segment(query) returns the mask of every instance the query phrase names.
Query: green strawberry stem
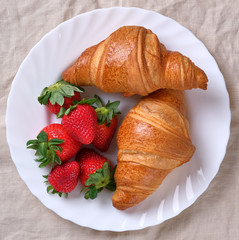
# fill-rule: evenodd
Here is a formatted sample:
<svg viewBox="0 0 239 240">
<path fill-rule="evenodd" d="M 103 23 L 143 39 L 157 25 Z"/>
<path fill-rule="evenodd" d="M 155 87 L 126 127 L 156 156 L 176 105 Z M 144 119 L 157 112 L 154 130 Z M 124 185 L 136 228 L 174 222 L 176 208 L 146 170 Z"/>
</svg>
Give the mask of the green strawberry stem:
<svg viewBox="0 0 239 240">
<path fill-rule="evenodd" d="M 66 82 L 62 79 L 53 84 L 49 86 L 44 88 L 38 98 L 39 103 L 45 105 L 47 104 L 48 100 L 49 100 L 52 105 L 59 104 L 61 107 L 64 103 L 64 97 L 70 98 L 71 97 L 76 93 L 74 92 L 84 92 L 84 89 L 80 87 L 74 85 L 67 82 Z"/>
<path fill-rule="evenodd" d="M 35 156 L 39 156 L 35 160 L 36 162 L 40 162 L 40 163 L 39 167 L 42 168 L 50 164 L 51 164 L 51 171 L 55 163 L 61 165 L 61 161 L 60 157 L 56 154 L 56 150 L 57 151 L 61 152 L 63 148 L 58 145 L 64 142 L 64 140 L 55 138 L 48 141 L 48 137 L 45 131 L 42 131 L 38 134 L 37 139 L 35 139 L 27 141 L 26 146 L 27 144 L 27 149 L 32 149 L 36 150 Z"/>
<path fill-rule="evenodd" d="M 95 112 L 96 110 L 98 123 L 100 125 L 106 123 L 106 126 L 109 126 L 111 122 L 111 121 L 115 115 L 120 114 L 118 107 L 120 103 L 120 101 L 118 101 L 110 102 L 109 99 L 107 103 L 104 107 L 102 101 L 99 96 L 95 95 L 96 103 L 97 107 L 95 107 Z"/>
<path fill-rule="evenodd" d="M 85 187 L 80 191 L 83 192 L 84 190 L 88 190 L 87 191 L 84 196 L 87 199 L 94 199 L 97 197 L 99 192 L 100 192 L 105 188 L 111 191 L 115 191 L 116 187 L 116 184 L 114 179 L 114 175 L 116 167 L 116 165 L 112 170 L 110 162 L 109 161 L 104 163 L 102 169 L 97 169 L 95 172 L 95 173 L 90 174 L 88 179 L 87 179 L 85 183 L 86 187 Z"/>
</svg>

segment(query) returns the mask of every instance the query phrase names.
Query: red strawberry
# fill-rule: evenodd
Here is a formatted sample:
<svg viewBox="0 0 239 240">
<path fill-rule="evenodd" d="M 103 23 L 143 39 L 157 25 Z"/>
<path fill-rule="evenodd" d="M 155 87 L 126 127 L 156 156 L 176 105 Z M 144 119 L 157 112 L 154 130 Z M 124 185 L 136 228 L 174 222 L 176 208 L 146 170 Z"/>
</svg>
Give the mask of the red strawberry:
<svg viewBox="0 0 239 240">
<path fill-rule="evenodd" d="M 57 82 L 56 83 L 44 88 L 41 94 L 38 98 L 39 103 L 46 105 L 49 110 L 50 111 L 55 114 L 57 114 L 60 112 L 61 108 L 67 109 L 68 108 L 72 105 L 74 105 L 74 100 L 80 101 L 81 100 L 80 93 L 84 91 L 85 90 L 81 88 L 66 82 L 63 80 L 61 80 Z"/>
<path fill-rule="evenodd" d="M 97 99 L 96 104 L 98 108 L 96 108 L 97 117 L 98 123 L 95 135 L 95 137 L 92 143 L 97 148 L 101 151 L 103 152 L 107 151 L 109 147 L 115 133 L 117 126 L 118 120 L 116 114 L 118 114 L 121 112 L 117 109 L 120 103 L 119 101 L 112 102 L 112 104 L 109 100 L 105 107 L 104 108 L 101 100 L 96 94 L 95 97 Z"/>
<path fill-rule="evenodd" d="M 109 160 L 97 153 L 93 150 L 92 149 L 84 148 L 79 151 L 76 157 L 76 161 L 80 162 L 79 163 L 80 169 L 80 174 L 79 176 L 81 183 L 86 187 L 81 190 L 89 189 L 88 190 L 85 195 L 86 200 L 87 199 L 89 198 L 93 199 L 97 197 L 97 193 L 98 193 L 103 190 L 104 187 L 108 189 L 108 190 L 115 191 L 114 171 L 113 167 Z"/>
<path fill-rule="evenodd" d="M 78 104 L 73 107 L 72 107 L 66 111 L 64 116 L 62 118 L 62 124 L 65 129 L 70 136 L 77 141 L 82 143 L 85 144 L 90 144 L 93 140 L 95 136 L 95 133 L 97 125 L 97 115 L 94 109 L 94 108 L 87 104 L 84 103 L 88 101 L 83 99 L 80 104 Z"/>
<path fill-rule="evenodd" d="M 77 185 L 79 177 L 80 168 L 78 163 L 75 161 L 70 161 L 68 162 L 67 162 L 62 165 L 58 165 L 49 173 L 48 177 L 48 181 L 50 185 L 47 189 L 47 192 L 56 193 L 58 193 L 60 197 L 62 192 L 63 193 L 68 193 L 74 190 Z"/>
<path fill-rule="evenodd" d="M 27 141 L 27 148 L 30 148 L 36 150 L 36 154 L 38 157 L 37 162 L 41 162 L 40 167 L 44 167 L 49 164 L 53 167 L 54 163 L 60 164 L 69 160 L 77 153 L 80 148 L 82 144 L 76 141 L 69 136 L 61 124 L 54 123 L 47 126 L 41 130 L 36 139 Z"/>
<path fill-rule="evenodd" d="M 100 150 L 100 151 L 105 152 L 107 151 L 109 147 L 115 133 L 117 126 L 118 120 L 116 115 L 115 115 L 112 120 L 111 119 L 109 126 L 106 122 L 100 125 L 97 125 L 97 127 L 94 140 L 93 140 L 92 144 Z"/>
<path fill-rule="evenodd" d="M 101 169 L 104 163 L 109 161 L 108 160 L 108 159 L 102 156 L 97 153 L 92 149 L 84 148 L 79 151 L 76 157 L 76 161 L 79 162 L 81 172 L 79 177 L 81 182 L 84 186 L 86 186 L 85 183 L 87 179 L 88 179 L 90 174 L 94 173 L 97 169 Z"/>
</svg>

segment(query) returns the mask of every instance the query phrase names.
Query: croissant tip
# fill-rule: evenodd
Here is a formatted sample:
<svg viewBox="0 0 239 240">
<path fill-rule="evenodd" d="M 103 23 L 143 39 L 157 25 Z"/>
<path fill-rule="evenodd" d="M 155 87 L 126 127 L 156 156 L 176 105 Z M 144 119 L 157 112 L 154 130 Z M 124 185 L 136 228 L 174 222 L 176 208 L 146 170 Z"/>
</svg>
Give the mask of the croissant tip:
<svg viewBox="0 0 239 240">
<path fill-rule="evenodd" d="M 112 198 L 112 203 L 115 208 L 119 210 L 124 210 L 128 208 L 122 199 L 124 195 L 125 194 L 121 191 L 120 191 L 117 189 L 114 194 Z"/>
<path fill-rule="evenodd" d="M 204 83 L 200 85 L 200 88 L 203 90 L 207 90 L 208 85 L 207 82 L 204 82 Z"/>
<path fill-rule="evenodd" d="M 207 82 L 202 88 L 203 90 L 207 90 Z"/>
<path fill-rule="evenodd" d="M 198 86 L 198 88 L 199 88 L 203 90 L 207 90 L 208 85 L 207 82 L 202 82 L 204 83 L 200 83 Z"/>
<path fill-rule="evenodd" d="M 75 65 L 72 66 L 62 73 L 62 78 L 63 80 L 72 84 L 75 84 Z"/>
<path fill-rule="evenodd" d="M 115 208 L 119 210 L 125 210 L 134 206 L 138 204 L 147 198 L 151 193 L 149 194 L 148 192 L 142 193 L 140 193 L 134 190 L 130 191 L 125 189 L 120 189 L 122 188 L 118 187 L 113 195 L 112 199 L 112 203 Z"/>
<path fill-rule="evenodd" d="M 117 203 L 113 201 L 112 200 L 113 207 L 117 209 L 122 211 L 127 209 L 128 207 L 125 206 L 119 203 Z"/>
<path fill-rule="evenodd" d="M 204 71 L 198 68 L 199 72 L 199 74 L 197 76 L 198 87 L 201 89 L 206 90 L 208 85 L 208 80 L 207 76 Z"/>
</svg>

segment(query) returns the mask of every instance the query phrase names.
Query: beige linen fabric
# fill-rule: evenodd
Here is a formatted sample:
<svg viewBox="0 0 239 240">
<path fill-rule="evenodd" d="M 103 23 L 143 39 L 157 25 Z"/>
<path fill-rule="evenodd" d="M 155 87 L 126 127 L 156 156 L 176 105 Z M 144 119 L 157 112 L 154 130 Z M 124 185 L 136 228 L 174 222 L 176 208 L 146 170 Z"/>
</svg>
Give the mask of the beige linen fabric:
<svg viewBox="0 0 239 240">
<path fill-rule="evenodd" d="M 20 0 L 1 1 L 0 12 L 0 54 L 1 58 L 0 69 L 1 74 L 0 85 L 0 128 L 1 132 L 0 151 L 0 192 L 0 240 L 21 239 L 55 239 L 59 240 L 70 239 L 143 239 L 156 239 L 179 240 L 186 239 L 201 240 L 226 239 L 235 240 L 239 239 L 239 144 L 238 138 L 239 128 L 239 83 L 238 79 L 239 69 L 239 22 L 238 17 L 239 1 L 231 0 L 212 0 L 208 1 L 200 0 L 160 0 L 122 1 L 92 0 L 86 1 L 68 0 Z M 226 155 L 217 175 L 211 183 L 206 192 L 202 194 L 194 204 L 179 215 L 159 225 L 136 231 L 130 231 L 121 233 L 109 232 L 102 232 L 79 226 L 69 221 L 63 219 L 41 204 L 38 199 L 34 197 L 20 177 L 10 155 L 6 140 L 5 117 L 7 100 L 13 79 L 21 63 L 35 44 L 48 32 L 62 22 L 84 12 L 99 8 L 111 7 L 114 6 L 132 6 L 152 10 L 172 18 L 193 32 L 205 45 L 216 60 L 224 76 L 230 99 L 232 115 L 231 134 Z"/>
</svg>

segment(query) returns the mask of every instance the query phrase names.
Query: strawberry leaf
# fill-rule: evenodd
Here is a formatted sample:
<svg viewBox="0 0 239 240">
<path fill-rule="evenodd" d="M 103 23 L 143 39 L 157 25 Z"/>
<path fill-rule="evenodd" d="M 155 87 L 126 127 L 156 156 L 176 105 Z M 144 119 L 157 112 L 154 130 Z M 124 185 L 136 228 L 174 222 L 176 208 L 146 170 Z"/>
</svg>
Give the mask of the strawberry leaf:
<svg viewBox="0 0 239 240">
<path fill-rule="evenodd" d="M 78 106 L 76 105 L 80 105 L 87 104 L 91 106 L 95 103 L 96 99 L 94 98 L 86 99 L 84 98 L 80 101 L 74 100 L 73 103 L 74 105 L 71 106 L 67 109 L 61 108 L 58 114 L 57 115 L 58 118 L 62 118 L 65 115 L 69 115 L 71 111 L 72 111 Z"/>
<path fill-rule="evenodd" d="M 115 191 L 116 189 L 116 183 L 114 177 L 115 172 L 117 167 L 117 166 L 116 164 L 112 171 L 110 171 L 110 179 L 111 179 L 113 180 L 109 182 L 111 183 L 107 184 L 107 186 L 105 188 L 111 191 Z"/>
<path fill-rule="evenodd" d="M 50 99 L 51 104 L 54 105 L 57 103 L 58 104 L 61 106 L 64 104 L 64 95 L 60 92 L 56 90 L 55 89 L 52 93 L 52 95 Z M 73 96 L 74 94 L 74 93 L 73 91 L 73 95 L 70 96 Z"/>
<path fill-rule="evenodd" d="M 51 93 L 49 92 L 47 93 L 46 94 L 46 95 L 41 98 L 38 99 L 39 102 L 45 105 L 47 104 L 49 97 L 50 99 Z M 42 102 L 41 100 L 42 98 Z"/>
<path fill-rule="evenodd" d="M 57 154 L 54 159 L 57 164 L 60 165 L 62 164 L 62 162 L 59 156 Z"/>
<path fill-rule="evenodd" d="M 52 139 L 48 141 L 48 144 L 53 145 L 58 145 L 64 142 L 64 140 L 60 139 Z"/>
<path fill-rule="evenodd" d="M 111 121 L 116 114 L 120 114 L 118 107 L 120 103 L 120 101 L 110 102 L 109 99 L 107 103 L 104 107 L 102 101 L 98 95 L 94 95 L 95 100 L 96 98 L 96 102 L 95 102 L 97 107 L 95 107 L 95 112 L 96 110 L 98 123 L 100 125 L 106 123 L 106 126 L 109 126 Z"/>
<path fill-rule="evenodd" d="M 109 176 L 110 177 L 111 168 L 110 164 L 103 164 L 102 170 L 101 170 L 103 177 L 108 177 Z"/>
<path fill-rule="evenodd" d="M 65 112 L 64 114 L 67 115 L 69 115 L 70 112 L 72 112 L 70 111 L 74 109 L 73 106 L 72 108 L 68 108 Z"/>
<path fill-rule="evenodd" d="M 53 190 L 53 188 L 50 184 L 47 188 L 47 193 L 48 193 Z"/>
<path fill-rule="evenodd" d="M 112 170 L 110 162 L 108 161 L 103 164 L 102 169 L 97 169 L 95 172 L 95 173 L 90 174 L 88 179 L 87 179 L 85 183 L 86 187 L 84 187 L 81 191 L 81 192 L 86 190 L 86 192 L 84 196 L 87 199 L 94 199 L 98 196 L 96 195 L 104 189 L 102 188 L 105 188 L 111 191 L 115 191 L 116 187 L 114 176 L 115 168 Z"/>
<path fill-rule="evenodd" d="M 61 107 L 59 112 L 57 114 L 57 118 L 60 118 L 64 116 L 66 109 L 63 107 Z M 74 101 L 73 100 L 73 102 L 74 102 Z"/>
<path fill-rule="evenodd" d="M 90 174 L 90 176 L 87 180 L 85 184 L 85 185 L 90 186 L 91 184 L 95 184 L 100 182 L 102 177 L 102 173 L 96 172 L 94 174 Z"/>
<path fill-rule="evenodd" d="M 116 101 L 111 103 L 109 100 L 107 104 L 106 103 L 106 108 L 114 110 L 115 109 L 117 109 L 120 103 L 120 101 Z"/>
<path fill-rule="evenodd" d="M 105 186 L 106 189 L 110 191 L 115 191 L 116 190 L 116 186 L 115 182 L 110 182 L 109 184 Z"/>
<path fill-rule="evenodd" d="M 45 157 L 42 156 L 36 159 L 33 160 L 37 162 L 41 162 L 45 161 Z"/>
<path fill-rule="evenodd" d="M 41 131 L 37 137 L 38 143 L 45 142 L 49 139 L 48 138 L 47 135 L 45 131 Z"/>
<path fill-rule="evenodd" d="M 48 141 L 48 137 L 45 131 L 42 131 L 38 134 L 37 139 L 35 139 L 27 141 L 26 146 L 27 144 L 27 149 L 31 149 L 36 150 L 35 155 L 39 157 L 35 159 L 35 161 L 40 163 L 39 167 L 42 168 L 48 165 L 49 164 L 51 164 L 51 170 L 53 166 L 55 162 L 56 163 L 60 165 L 62 163 L 60 158 L 56 153 L 56 151 L 62 152 L 62 146 L 58 146 L 65 141 L 61 139 L 52 139 Z"/>
<path fill-rule="evenodd" d="M 73 96 L 74 94 L 74 89 L 70 87 L 72 86 L 69 85 L 64 85 L 63 87 L 62 85 L 62 90 L 65 94 L 65 95 L 69 96 Z"/>
<path fill-rule="evenodd" d="M 77 102 L 76 105 L 80 104 L 78 105 L 86 104 L 91 105 L 95 103 L 96 101 L 96 99 L 95 98 L 91 98 L 87 99 L 83 98 L 82 100 Z"/>
<path fill-rule="evenodd" d="M 47 152 L 47 143 L 45 142 L 41 142 L 39 145 L 40 152 L 42 156 L 46 156 Z"/>
<path fill-rule="evenodd" d="M 96 100 L 96 102 L 95 102 L 98 108 L 103 107 L 102 102 L 102 101 L 98 95 L 94 95 L 94 96 Z"/>
<path fill-rule="evenodd" d="M 50 159 L 46 158 L 44 158 L 44 159 L 40 165 L 39 164 L 39 168 L 42 168 L 48 165 L 51 161 Z"/>
<path fill-rule="evenodd" d="M 86 192 L 84 197 L 87 199 L 91 198 L 89 199 L 95 199 L 96 198 L 98 193 L 96 187 L 94 186 L 90 186 L 87 192 Z"/>
<path fill-rule="evenodd" d="M 67 82 L 66 83 L 63 79 L 61 80 L 56 82 L 48 87 L 45 87 L 38 98 L 39 103 L 45 105 L 46 105 L 49 100 L 51 104 L 54 105 L 57 103 L 61 106 L 64 104 L 64 97 L 70 98 L 71 97 L 76 93 L 74 92 L 84 92 L 84 89 L 76 86 Z"/>
</svg>

